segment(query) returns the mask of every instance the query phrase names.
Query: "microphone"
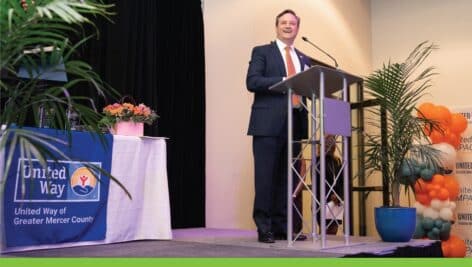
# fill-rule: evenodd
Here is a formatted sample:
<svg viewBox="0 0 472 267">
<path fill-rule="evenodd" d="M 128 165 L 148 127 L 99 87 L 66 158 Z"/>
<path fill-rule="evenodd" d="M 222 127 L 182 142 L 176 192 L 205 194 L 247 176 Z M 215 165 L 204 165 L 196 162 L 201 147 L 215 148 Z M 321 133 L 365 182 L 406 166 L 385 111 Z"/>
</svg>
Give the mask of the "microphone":
<svg viewBox="0 0 472 267">
<path fill-rule="evenodd" d="M 335 66 L 336 70 L 338 68 L 338 64 L 335 58 L 333 57 L 328 53 L 319 47 L 308 39 L 307 37 L 303 36 L 302 35 L 302 40 L 310 44 L 317 49 L 323 53 L 327 56 L 334 61 Z"/>
</svg>

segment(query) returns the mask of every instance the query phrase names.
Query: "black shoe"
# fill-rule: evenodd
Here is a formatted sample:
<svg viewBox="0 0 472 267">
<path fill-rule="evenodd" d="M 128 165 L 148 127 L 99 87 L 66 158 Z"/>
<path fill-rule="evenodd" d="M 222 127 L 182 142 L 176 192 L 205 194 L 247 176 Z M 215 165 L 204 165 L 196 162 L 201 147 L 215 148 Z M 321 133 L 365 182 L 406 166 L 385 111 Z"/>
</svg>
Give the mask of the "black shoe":
<svg viewBox="0 0 472 267">
<path fill-rule="evenodd" d="M 274 239 L 277 240 L 287 240 L 287 234 L 285 233 L 277 233 L 274 235 Z M 297 237 L 296 241 L 303 241 L 307 240 L 307 236 L 303 234 L 298 235 L 298 237 L 296 234 L 293 234 L 292 241 L 297 236 Z"/>
<path fill-rule="evenodd" d="M 274 237 L 272 232 L 258 232 L 258 242 L 265 243 L 275 243 Z"/>
<path fill-rule="evenodd" d="M 298 235 L 296 241 L 303 241 L 307 240 L 307 236 L 303 234 L 299 234 L 301 235 Z"/>
</svg>

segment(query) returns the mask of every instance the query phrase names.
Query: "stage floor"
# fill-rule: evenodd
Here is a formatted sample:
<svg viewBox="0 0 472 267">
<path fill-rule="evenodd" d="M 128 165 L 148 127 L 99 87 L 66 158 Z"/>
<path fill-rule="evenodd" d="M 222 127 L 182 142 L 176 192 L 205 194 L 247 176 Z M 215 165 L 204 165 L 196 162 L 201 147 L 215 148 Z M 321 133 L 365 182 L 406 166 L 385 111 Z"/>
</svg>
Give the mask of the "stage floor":
<svg viewBox="0 0 472 267">
<path fill-rule="evenodd" d="M 343 236 L 339 236 L 327 235 L 327 240 L 325 248 L 321 248 L 321 240 L 310 237 L 305 241 L 297 241 L 290 247 L 287 241 L 276 241 L 276 243 L 268 244 L 257 242 L 257 235 L 256 231 L 244 230 L 218 229 L 199 228 L 193 228 L 189 229 L 181 229 L 173 231 L 173 239 L 177 241 L 187 241 L 210 244 L 227 245 L 260 248 L 267 248 L 302 251 L 310 251 L 320 253 L 327 257 L 342 257 L 348 255 L 353 255 L 363 253 L 368 253 L 381 256 L 390 254 L 397 249 L 401 247 L 417 247 L 415 248 L 428 247 L 437 241 L 419 239 L 415 239 L 408 242 L 394 243 L 388 242 L 384 242 L 377 238 L 369 237 L 362 237 L 350 236 L 349 243 L 346 243 Z"/>
<path fill-rule="evenodd" d="M 322 249 L 319 240 L 296 241 L 290 248 L 287 241 L 278 241 L 272 244 L 258 243 L 256 231 L 243 230 L 196 228 L 173 230 L 173 240 L 146 240 L 100 245 L 62 248 L 24 251 L 7 253 L 0 255 L 2 257 L 251 257 L 278 257 L 287 258 L 298 257 L 302 258 L 313 257 L 347 257 L 359 255 L 364 256 L 394 256 L 392 253 L 400 248 L 407 248 L 408 254 L 401 253 L 401 257 L 416 257 L 437 255 L 430 252 L 435 245 L 433 240 L 415 240 L 405 243 L 386 243 L 374 238 L 366 237 L 350 237 L 350 244 L 345 245 L 343 236 L 328 236 L 327 247 Z M 437 244 L 433 251 L 437 252 Z"/>
</svg>

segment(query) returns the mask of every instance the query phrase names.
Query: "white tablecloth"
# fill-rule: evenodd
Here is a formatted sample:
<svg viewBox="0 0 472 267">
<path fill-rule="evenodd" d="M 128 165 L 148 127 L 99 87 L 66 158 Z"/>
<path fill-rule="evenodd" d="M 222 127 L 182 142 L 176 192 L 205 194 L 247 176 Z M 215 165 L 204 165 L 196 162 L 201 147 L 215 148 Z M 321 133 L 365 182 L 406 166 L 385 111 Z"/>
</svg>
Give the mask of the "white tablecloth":
<svg viewBox="0 0 472 267">
<path fill-rule="evenodd" d="M 132 201 L 128 198 L 122 188 L 112 182 L 110 186 L 107 213 L 107 229 L 105 243 L 117 242 L 141 239 L 172 239 L 166 162 L 166 144 L 164 139 L 141 138 L 124 136 L 115 136 L 113 146 L 112 168 L 111 172 L 124 186 L 131 193 Z"/>
<path fill-rule="evenodd" d="M 105 240 L 55 244 L 49 245 L 32 246 L 9 248 L 4 248 L 3 202 L 0 206 L 0 229 L 1 251 L 4 252 L 65 247 L 102 244 L 144 239 L 158 239 L 167 240 L 172 238 L 166 162 L 166 144 L 164 138 L 117 136 L 114 135 L 111 174 L 118 179 L 131 194 L 133 199 L 129 199 L 121 187 L 115 182 L 111 182 L 110 186 L 107 210 L 107 227 Z M 3 200 L 3 190 L 1 196 Z M 0 159 L 0 168 L 2 163 Z"/>
</svg>

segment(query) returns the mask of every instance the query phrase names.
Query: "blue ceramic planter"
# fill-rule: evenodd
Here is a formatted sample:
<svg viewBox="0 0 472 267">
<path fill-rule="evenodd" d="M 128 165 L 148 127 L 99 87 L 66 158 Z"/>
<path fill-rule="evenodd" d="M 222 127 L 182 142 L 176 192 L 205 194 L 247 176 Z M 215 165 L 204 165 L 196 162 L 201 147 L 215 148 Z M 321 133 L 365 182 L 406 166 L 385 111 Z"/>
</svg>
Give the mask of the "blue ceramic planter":
<svg viewBox="0 0 472 267">
<path fill-rule="evenodd" d="M 416 221 L 416 208 L 400 207 L 376 207 L 375 210 L 375 223 L 377 230 L 383 241 L 388 242 L 408 242 L 412 237 L 415 231 Z"/>
</svg>

